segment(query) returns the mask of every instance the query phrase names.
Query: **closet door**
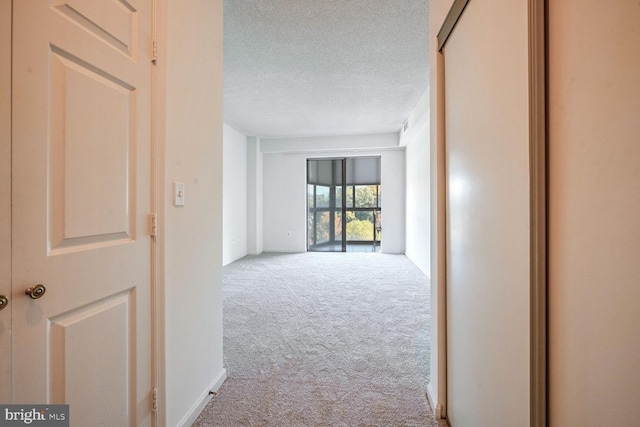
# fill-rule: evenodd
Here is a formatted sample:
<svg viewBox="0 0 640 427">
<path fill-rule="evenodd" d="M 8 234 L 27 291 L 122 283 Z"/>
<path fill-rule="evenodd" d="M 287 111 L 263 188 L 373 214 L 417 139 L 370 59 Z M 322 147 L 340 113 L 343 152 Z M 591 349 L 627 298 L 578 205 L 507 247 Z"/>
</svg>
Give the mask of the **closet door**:
<svg viewBox="0 0 640 427">
<path fill-rule="evenodd" d="M 640 425 L 640 310 L 640 121 L 640 4 L 634 0 L 606 2 L 571 0 L 549 1 L 549 391 L 549 418 L 551 426 L 590 425 L 635 426 Z"/>
<path fill-rule="evenodd" d="M 448 415 L 453 426 L 525 426 L 530 424 L 530 255 L 528 48 L 527 0 L 500 0 L 496 1 L 470 0 L 444 47 L 447 215 L 446 219 L 447 259 L 447 359 Z"/>
<path fill-rule="evenodd" d="M 151 320 L 150 303 L 151 243 L 148 220 L 151 207 L 151 0 L 56 0 L 52 1 L 13 1 L 13 135 L 12 139 L 13 203 L 12 291 L 13 337 L 13 403 L 68 403 L 71 408 L 71 426 L 99 425 L 138 426 L 151 424 Z"/>
</svg>

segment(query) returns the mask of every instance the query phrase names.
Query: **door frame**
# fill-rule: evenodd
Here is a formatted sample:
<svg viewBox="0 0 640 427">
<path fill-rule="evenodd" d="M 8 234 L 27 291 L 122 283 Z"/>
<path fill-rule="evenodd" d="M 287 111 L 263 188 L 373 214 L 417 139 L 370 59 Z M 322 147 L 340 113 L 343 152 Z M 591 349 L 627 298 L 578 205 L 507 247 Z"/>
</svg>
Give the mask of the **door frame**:
<svg viewBox="0 0 640 427">
<path fill-rule="evenodd" d="M 152 0 L 152 34 L 154 42 L 153 47 L 156 58 L 152 66 L 151 101 L 152 173 L 152 209 L 156 219 L 155 232 L 153 238 L 151 267 L 152 271 L 151 307 L 152 317 L 152 384 L 154 396 L 153 427 L 166 427 L 167 406 L 166 401 L 166 384 L 165 317 L 165 191 L 165 156 L 166 136 L 165 127 L 166 105 L 166 59 L 167 0 Z"/>
<path fill-rule="evenodd" d="M 547 323 L 548 319 L 547 296 L 547 215 L 548 192 L 547 179 L 548 175 L 547 152 L 548 135 L 547 120 L 547 39 L 546 0 L 528 0 L 529 104 L 530 187 L 530 300 L 531 325 L 530 346 L 531 368 L 530 411 L 532 427 L 547 426 L 548 378 L 547 358 L 548 354 Z"/>
<path fill-rule="evenodd" d="M 0 314 L 0 325 L 4 324 L 11 328 L 12 311 L 11 292 L 11 264 L 12 260 L 11 243 L 11 216 L 11 139 L 12 125 L 11 121 L 12 65 L 12 0 L 0 0 L 0 72 L 0 91 L 3 95 L 0 99 L 0 294 L 9 297 L 9 304 Z M 2 357 L 0 364 L 0 377 L 7 379 L 0 384 L 0 401 L 10 401 L 12 392 L 11 375 L 11 357 L 6 357 L 6 352 L 10 356 L 12 351 L 12 339 L 9 333 L 0 328 L 0 353 Z M 7 368 L 9 372 L 9 376 L 4 375 Z M 9 400 L 5 400 L 8 396 Z"/>
<path fill-rule="evenodd" d="M 546 35 L 547 23 L 545 0 L 528 0 L 528 85 L 529 119 L 530 262 L 530 427 L 547 426 L 548 379 L 547 366 L 547 221 L 547 180 L 548 172 L 546 155 L 547 145 L 547 83 L 546 79 L 547 45 Z M 444 129 L 445 109 L 444 78 L 445 62 L 444 47 L 448 38 L 453 31 L 469 0 L 454 0 L 437 36 L 436 71 L 437 101 L 435 106 L 438 124 L 435 144 L 437 153 L 436 164 L 437 190 L 435 203 L 437 212 L 437 271 L 442 272 L 433 277 L 437 287 L 437 313 L 432 314 L 438 318 L 438 337 L 434 342 L 438 356 L 438 378 L 436 402 L 436 417 L 446 418 L 447 399 L 446 296 L 446 222 L 447 188 L 445 162 L 446 154 L 446 137 Z"/>
</svg>

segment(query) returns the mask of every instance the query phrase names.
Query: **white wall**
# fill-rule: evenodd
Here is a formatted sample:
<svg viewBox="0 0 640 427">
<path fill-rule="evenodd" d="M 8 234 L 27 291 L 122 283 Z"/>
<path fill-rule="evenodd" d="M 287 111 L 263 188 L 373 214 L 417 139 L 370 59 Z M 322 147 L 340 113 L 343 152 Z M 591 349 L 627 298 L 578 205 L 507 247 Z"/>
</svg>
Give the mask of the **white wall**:
<svg viewBox="0 0 640 427">
<path fill-rule="evenodd" d="M 279 154 L 264 154 L 263 161 L 263 202 L 264 252 L 306 252 L 306 157 L 300 154 L 277 153 Z"/>
<path fill-rule="evenodd" d="M 261 142 L 259 137 L 248 137 L 247 142 L 247 253 L 253 255 L 257 255 L 263 252 L 263 155 L 261 151 Z"/>
<path fill-rule="evenodd" d="M 528 73 L 528 18 L 526 1 L 500 0 L 486 1 L 478 0 L 469 2 L 445 47 L 445 93 L 447 200 L 447 346 L 448 416 L 453 426 L 523 426 L 530 424 L 530 293 Z"/>
<path fill-rule="evenodd" d="M 383 230 L 382 251 L 386 253 L 404 253 L 404 151 L 397 147 L 398 134 L 389 134 L 378 138 L 386 140 L 390 147 L 382 151 L 365 150 L 361 144 L 361 135 L 352 139 L 345 137 L 314 138 L 317 152 L 279 152 L 279 150 L 298 147 L 298 139 L 277 140 L 277 151 L 271 144 L 271 140 L 262 140 L 263 156 L 264 250 L 268 252 L 306 252 L 306 159 L 311 158 L 362 155 L 382 155 L 381 165 L 383 220 Z M 323 151 L 324 147 L 333 145 L 338 138 L 348 147 L 355 147 L 350 151 Z"/>
<path fill-rule="evenodd" d="M 390 147 L 397 147 L 399 144 L 399 137 L 398 133 L 386 133 L 384 134 L 335 136 L 325 137 L 276 138 L 262 139 L 262 151 L 265 153 L 319 151 L 318 150 L 332 151 L 357 150 L 386 149 Z"/>
<path fill-rule="evenodd" d="M 382 196 L 381 200 L 382 218 L 382 231 L 381 252 L 393 254 L 403 254 L 405 246 L 405 150 L 395 150 L 382 152 L 381 165 L 381 186 Z"/>
<path fill-rule="evenodd" d="M 183 425 L 198 409 L 198 405 L 208 397 L 208 391 L 219 385 L 224 376 L 222 342 L 222 283 L 221 276 L 222 254 L 222 146 L 222 70 L 223 0 L 167 1 L 166 84 L 166 136 L 165 189 L 165 289 L 166 417 L 166 426 Z M 171 206 L 173 180 L 185 182 L 186 205 L 180 208 Z"/>
<path fill-rule="evenodd" d="M 549 417 L 551 426 L 640 426 L 640 308 L 640 107 L 640 4 L 635 0 L 608 2 L 573 0 L 555 0 L 549 3 L 549 363 Z"/>
<path fill-rule="evenodd" d="M 247 137 L 229 125 L 224 124 L 223 129 L 223 265 L 226 265 L 247 255 L 247 168 Z"/>
<path fill-rule="evenodd" d="M 429 278 L 431 274 L 431 200 L 430 151 L 429 136 L 430 130 L 429 103 L 430 91 L 428 88 L 408 118 L 408 129 L 401 137 L 400 144 L 406 147 L 406 210 L 405 255 Z"/>
</svg>

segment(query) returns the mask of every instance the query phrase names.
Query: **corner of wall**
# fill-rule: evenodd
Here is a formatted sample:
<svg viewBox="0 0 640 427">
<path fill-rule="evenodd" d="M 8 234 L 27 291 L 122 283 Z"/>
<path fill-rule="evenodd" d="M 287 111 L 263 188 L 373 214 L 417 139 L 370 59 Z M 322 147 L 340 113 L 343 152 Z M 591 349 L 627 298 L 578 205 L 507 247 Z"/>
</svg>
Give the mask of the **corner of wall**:
<svg viewBox="0 0 640 427">
<path fill-rule="evenodd" d="M 248 139 L 246 135 L 225 123 L 223 134 L 223 267 L 247 255 L 248 251 L 248 211 L 249 207 L 248 192 L 249 183 L 248 146 Z"/>
<path fill-rule="evenodd" d="M 261 142 L 259 137 L 251 136 L 247 138 L 247 253 L 251 255 L 257 255 L 263 252 L 263 183 L 263 154 L 261 151 Z"/>
</svg>

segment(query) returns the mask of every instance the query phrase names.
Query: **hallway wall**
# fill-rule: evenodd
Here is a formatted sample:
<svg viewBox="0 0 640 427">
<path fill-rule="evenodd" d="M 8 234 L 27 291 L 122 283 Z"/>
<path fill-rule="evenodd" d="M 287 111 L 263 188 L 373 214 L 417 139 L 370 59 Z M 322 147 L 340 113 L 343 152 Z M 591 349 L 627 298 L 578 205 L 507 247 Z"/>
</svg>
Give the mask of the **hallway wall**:
<svg viewBox="0 0 640 427">
<path fill-rule="evenodd" d="M 222 332 L 222 162 L 223 155 L 222 50 L 223 23 L 222 0 L 167 1 L 166 92 L 166 129 L 165 234 L 166 238 L 165 261 L 165 293 L 166 409 L 166 426 L 190 425 L 191 417 L 199 411 L 199 405 L 209 398 L 209 391 L 220 386 L 226 375 L 223 365 Z M 185 182 L 185 207 L 172 207 L 173 180 Z M 208 40 L 204 44 L 193 41 Z"/>
<path fill-rule="evenodd" d="M 406 147 L 406 195 L 405 254 L 427 277 L 431 277 L 431 199 L 431 176 L 429 135 L 430 131 L 430 90 L 427 89 L 414 109 L 410 114 L 408 120 L 408 129 L 406 133 L 401 133 L 400 145 Z"/>
</svg>

